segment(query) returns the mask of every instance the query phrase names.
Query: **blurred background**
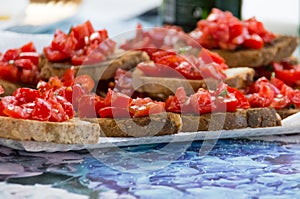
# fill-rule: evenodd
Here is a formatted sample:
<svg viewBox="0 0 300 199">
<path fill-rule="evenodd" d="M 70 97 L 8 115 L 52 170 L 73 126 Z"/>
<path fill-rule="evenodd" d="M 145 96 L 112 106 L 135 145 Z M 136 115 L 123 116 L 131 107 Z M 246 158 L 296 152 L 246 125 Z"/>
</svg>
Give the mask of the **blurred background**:
<svg viewBox="0 0 300 199">
<path fill-rule="evenodd" d="M 162 22 L 160 9 L 164 3 L 174 3 L 174 0 L 117 0 L 8 0 L 0 0 L 0 29 L 9 31 L 22 33 L 47 34 L 52 34 L 58 28 L 67 31 L 73 25 L 81 23 L 87 20 L 91 20 L 92 24 L 97 28 L 106 28 L 111 36 L 127 31 L 134 30 L 137 23 L 141 23 L 146 27 L 160 26 Z M 242 0 L 241 17 L 245 19 L 254 16 L 259 20 L 263 21 L 268 29 L 276 33 L 289 34 L 295 35 L 299 34 L 299 11 L 300 9 L 299 0 Z M 197 0 L 190 0 L 186 1 L 181 1 L 187 4 L 191 4 L 197 2 Z M 222 0 L 222 4 L 235 2 L 230 0 Z M 198 2 L 204 2 L 208 0 L 198 0 Z"/>
</svg>

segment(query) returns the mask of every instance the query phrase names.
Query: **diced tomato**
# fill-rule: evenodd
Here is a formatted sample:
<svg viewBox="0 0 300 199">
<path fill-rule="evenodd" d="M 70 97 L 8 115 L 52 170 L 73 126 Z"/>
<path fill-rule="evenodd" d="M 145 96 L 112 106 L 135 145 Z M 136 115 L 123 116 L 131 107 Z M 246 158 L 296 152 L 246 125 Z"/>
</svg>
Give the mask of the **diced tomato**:
<svg viewBox="0 0 300 199">
<path fill-rule="evenodd" d="M 49 98 L 48 103 L 50 103 L 51 107 L 51 115 L 49 119 L 49 121 L 56 122 L 62 122 L 68 120 L 69 118 L 65 111 L 64 110 L 63 106 L 55 99 L 50 99 Z"/>
<path fill-rule="evenodd" d="M 42 121 L 48 121 L 51 115 L 51 105 L 45 100 L 40 98 L 36 98 L 35 103 L 35 105 L 32 112 L 32 119 Z"/>
<path fill-rule="evenodd" d="M 92 95 L 89 94 L 81 96 L 79 100 L 78 101 L 78 116 L 81 118 L 97 118 L 97 113 L 96 104 L 97 100 L 95 95 Z"/>
<path fill-rule="evenodd" d="M 25 44 L 20 48 L 21 52 L 37 52 L 36 48 L 33 42 L 27 42 L 29 43 Z"/>
<path fill-rule="evenodd" d="M 104 102 L 104 98 L 100 96 L 96 95 L 95 98 L 95 109 L 97 112 L 97 114 L 99 109 L 100 111 L 100 109 L 105 107 L 106 106 Z"/>
<path fill-rule="evenodd" d="M 107 38 L 98 45 L 97 44 L 97 49 L 96 47 L 97 51 L 98 51 L 103 54 L 103 55 L 108 56 L 114 53 L 115 48 L 116 46 L 116 42 L 112 40 Z"/>
<path fill-rule="evenodd" d="M 33 64 L 38 66 L 39 62 L 40 55 L 36 52 L 21 52 L 19 55 L 19 59 L 26 59 L 30 60 Z"/>
<path fill-rule="evenodd" d="M 213 111 L 222 112 L 235 112 L 237 108 L 238 102 L 238 101 L 233 93 L 229 93 L 224 96 L 216 96 L 215 105 L 215 109 L 214 107 Z"/>
<path fill-rule="evenodd" d="M 100 43 L 102 42 L 106 39 L 108 38 L 108 34 L 107 30 L 103 29 L 104 30 L 99 30 L 94 32 L 91 34 L 90 35 L 89 39 L 91 43 L 98 42 L 96 43 Z"/>
<path fill-rule="evenodd" d="M 13 105 L 8 105 L 10 106 L 6 107 L 3 109 L 3 113 L 7 116 L 14 118 L 21 119 L 28 119 L 30 116 L 30 112 L 33 110 L 29 110 L 26 108 L 22 108 L 21 106 Z"/>
<path fill-rule="evenodd" d="M 274 69 L 275 75 L 275 77 L 281 80 L 286 84 L 290 86 L 299 85 L 300 85 L 300 64 L 296 65 L 293 65 L 285 63 L 277 63 L 275 62 L 272 64 Z"/>
<path fill-rule="evenodd" d="M 101 118 L 129 118 L 130 116 L 129 110 L 127 108 L 111 107 L 106 107 L 99 109 L 98 113 L 100 117 Z"/>
<path fill-rule="evenodd" d="M 232 40 L 243 35 L 245 28 L 242 23 L 240 23 L 236 21 L 237 22 L 231 23 L 229 23 L 229 31 L 230 39 Z M 241 44 L 237 42 L 236 44 Z"/>
<path fill-rule="evenodd" d="M 211 113 L 215 106 L 212 101 L 212 97 L 208 90 L 205 90 L 200 88 L 196 93 L 190 96 L 190 102 L 193 108 L 195 113 L 198 114 L 202 114 Z"/>
<path fill-rule="evenodd" d="M 81 96 L 85 93 L 84 89 L 78 84 L 71 86 L 64 86 L 62 82 L 59 78 L 55 76 L 50 78 L 48 82 L 40 81 L 37 87 L 39 89 L 33 89 L 24 87 L 16 89 L 12 96 L 7 96 L 2 98 L 0 106 L 0 114 L 6 116 L 17 118 L 28 119 L 43 121 L 62 122 L 70 119 L 74 117 L 75 113 L 74 108 L 70 101 L 74 100 L 75 106 L 80 96 Z M 66 79 L 71 77 L 67 77 L 73 74 L 71 68 L 64 76 Z"/>
<path fill-rule="evenodd" d="M 169 96 L 165 103 L 166 103 L 166 110 L 170 112 L 181 113 L 181 109 L 180 104 L 176 97 L 174 96 Z"/>
<path fill-rule="evenodd" d="M 75 26 L 71 28 L 69 33 L 67 34 L 60 30 L 56 30 L 55 34 L 50 46 L 44 47 L 43 51 L 48 60 L 53 62 L 70 61 L 72 65 L 82 65 L 95 64 L 100 62 L 106 59 L 110 55 L 114 52 L 116 46 L 116 42 L 108 38 L 107 30 L 104 29 L 95 31 L 90 21 L 85 22 Z"/>
<path fill-rule="evenodd" d="M 87 94 L 87 93 L 84 88 L 83 88 L 78 84 L 74 84 L 71 88 L 71 89 L 67 91 L 70 91 L 66 93 L 66 99 L 70 102 L 71 102 L 75 110 L 77 110 L 78 106 L 78 101 L 83 95 Z"/>
<path fill-rule="evenodd" d="M 142 62 L 138 64 L 137 67 L 139 69 L 143 72 L 144 75 L 152 77 L 165 77 L 163 76 L 172 77 L 179 77 L 180 79 L 180 75 L 182 77 L 179 72 L 178 72 L 174 69 L 166 65 L 157 64 L 152 62 Z"/>
<path fill-rule="evenodd" d="M 27 70 L 31 70 L 34 66 L 34 65 L 31 61 L 30 59 L 18 59 L 14 61 L 14 65 L 23 69 Z"/>
<path fill-rule="evenodd" d="M 263 47 L 265 43 L 269 43 L 275 38 L 274 34 L 266 30 L 261 22 L 253 18 L 246 20 L 240 20 L 232 15 L 233 14 L 225 10 L 224 12 L 217 8 L 213 8 L 207 19 L 203 19 L 198 21 L 196 29 L 190 33 L 190 36 L 196 40 L 199 44 L 205 48 L 211 49 L 218 48 L 230 50 L 234 50 L 238 47 L 250 48 L 259 49 Z"/>
<path fill-rule="evenodd" d="M 17 67 L 16 67 L 12 64 L 11 64 L 0 62 L 0 78 L 6 80 L 13 82 L 18 82 L 19 80 L 19 72 Z"/>
<path fill-rule="evenodd" d="M 74 35 L 78 42 L 76 45 L 75 50 L 80 49 L 84 47 L 84 45 L 86 45 L 85 37 L 89 37 L 94 31 L 94 29 L 90 21 L 89 20 L 81 24 L 77 25 L 73 27 L 72 26 L 71 32 L 74 32 Z"/>
<path fill-rule="evenodd" d="M 184 56 L 176 55 L 170 54 L 172 55 L 167 55 L 162 57 L 155 62 L 156 64 L 163 65 L 173 68 L 175 68 L 179 66 L 182 62 L 187 61 L 182 57 Z"/>
<path fill-rule="evenodd" d="M 2 109 L 1 111 L 3 115 L 15 118 L 21 118 L 26 119 L 30 117 L 30 110 L 29 110 L 18 105 L 18 101 L 16 100 L 15 96 L 4 96 L 1 101 Z"/>
<path fill-rule="evenodd" d="M 264 46 L 264 42 L 262 38 L 258 35 L 256 34 L 251 35 L 247 36 L 242 44 L 244 47 L 249 48 L 256 49 L 260 49 Z"/>
<path fill-rule="evenodd" d="M 250 102 L 251 107 L 269 107 L 274 99 L 275 95 L 274 97 L 275 94 L 271 87 L 266 83 L 262 83 L 257 86 L 259 86 L 259 90 L 258 93 L 250 94 L 249 99 L 248 97 L 249 104 Z"/>
<path fill-rule="evenodd" d="M 81 65 L 87 62 L 84 62 L 87 60 L 87 56 L 85 55 L 73 55 L 71 59 L 71 63 L 74 65 Z"/>
<path fill-rule="evenodd" d="M 207 49 L 203 48 L 202 48 L 199 54 L 199 58 L 201 58 L 204 62 L 205 63 L 209 63 L 214 62 L 218 64 L 225 64 L 225 60 L 219 55 L 218 54 L 211 51 Z M 229 67 L 226 65 L 227 67 L 222 69 L 226 69 Z"/>
<path fill-rule="evenodd" d="M 162 58 L 168 56 L 176 56 L 176 52 L 174 51 L 167 50 L 163 50 L 155 49 L 153 47 L 153 52 L 148 52 L 149 55 L 152 61 L 153 60 L 155 62 L 156 62 Z"/>
<path fill-rule="evenodd" d="M 204 52 L 198 56 L 201 56 L 198 58 L 191 56 L 176 55 L 173 51 L 156 51 L 153 55 L 155 62 L 143 62 L 138 64 L 138 68 L 143 71 L 144 75 L 148 76 L 161 77 L 173 77 L 180 78 L 195 79 L 200 80 L 204 78 L 225 79 L 226 77 L 222 70 L 228 67 L 225 64 L 221 65 L 213 61 L 214 59 L 221 63 L 223 58 L 218 58 L 219 55 L 211 54 L 214 58 L 210 57 L 210 54 Z"/>
<path fill-rule="evenodd" d="M 61 82 L 62 81 L 64 86 L 69 87 L 67 86 L 72 86 L 74 84 L 75 76 L 75 71 L 74 67 L 72 67 L 66 70 L 61 78 Z"/>
<path fill-rule="evenodd" d="M 35 85 L 40 78 L 40 74 L 38 66 L 39 62 L 39 55 L 36 51 L 34 44 L 30 42 L 19 48 L 11 49 L 7 50 L 3 56 L 0 61 L 0 78 L 11 82 L 15 82 L 22 83 L 28 85 Z"/>
<path fill-rule="evenodd" d="M 297 106 L 298 107 L 300 107 L 300 90 L 293 90 L 288 96 L 291 101 L 291 103 Z"/>
<path fill-rule="evenodd" d="M 96 50 L 91 50 L 85 58 L 82 63 L 84 65 L 98 64 L 99 63 L 105 60 L 106 58 L 102 53 Z M 74 61 L 72 58 L 72 62 Z"/>
<path fill-rule="evenodd" d="M 45 55 L 49 61 L 57 62 L 66 60 L 70 57 L 68 55 L 60 51 L 52 49 L 51 47 L 45 47 L 44 46 L 43 51 Z"/>
<path fill-rule="evenodd" d="M 277 88 L 280 90 L 281 90 L 285 83 L 279 79 L 275 77 L 271 77 L 271 78 L 270 82 Z"/>
<path fill-rule="evenodd" d="M 17 59 L 20 53 L 20 49 L 10 49 L 6 51 L 3 56 L 2 61 L 7 62 L 11 61 L 9 60 L 13 60 Z"/>
<path fill-rule="evenodd" d="M 121 108 L 127 108 L 132 101 L 132 98 L 124 94 L 112 91 L 113 90 L 109 89 L 108 90 L 107 94 L 104 100 L 105 105 L 108 106 L 116 107 Z"/>
<path fill-rule="evenodd" d="M 227 89 L 229 93 L 233 93 L 235 96 L 235 97 L 238 101 L 237 108 L 247 109 L 251 107 L 250 106 L 249 102 L 245 96 L 242 92 L 235 88 L 229 87 L 227 87 Z"/>
<path fill-rule="evenodd" d="M 287 107 L 290 103 L 290 99 L 286 96 L 284 96 L 280 94 L 278 94 L 274 99 L 270 106 L 275 108 L 276 109 L 281 109 Z"/>
<path fill-rule="evenodd" d="M 194 111 L 192 106 L 190 103 L 190 98 L 187 96 L 185 91 L 183 87 L 179 87 L 176 91 L 175 96 L 169 96 L 169 97 L 166 101 L 166 110 L 171 112 L 182 113 L 193 113 Z"/>
<path fill-rule="evenodd" d="M 38 90 L 29 88 L 19 88 L 14 91 L 13 96 L 15 96 L 15 98 L 18 102 L 20 104 L 28 103 L 33 102 L 38 98 L 40 97 L 40 94 Z"/>
<path fill-rule="evenodd" d="M 54 38 L 51 43 L 51 48 L 65 54 L 66 56 L 71 57 L 75 48 L 77 41 L 74 36 L 74 33 L 72 32 L 68 35 L 63 32 L 60 30 L 56 30 L 56 32 Z"/>
<path fill-rule="evenodd" d="M 63 85 L 62 81 L 56 76 L 51 76 L 53 77 L 50 77 L 46 86 L 48 88 L 46 88 L 47 90 L 52 89 L 56 90 L 57 89 L 62 87 Z"/>
<path fill-rule="evenodd" d="M 158 102 L 152 100 L 152 99 L 145 97 L 147 98 L 139 98 L 133 99 L 129 107 L 129 110 L 132 116 L 135 117 L 140 117 L 147 116 L 151 114 L 153 114 L 160 113 L 165 111 L 165 103 L 163 102 Z"/>
<path fill-rule="evenodd" d="M 155 114 L 165 112 L 165 103 L 163 102 L 154 102 L 152 101 L 147 103 L 137 106 L 139 105 L 131 105 L 130 108 L 130 113 L 131 113 L 133 117 L 140 117 L 149 116 L 151 114 Z"/>
<path fill-rule="evenodd" d="M 3 104 L 2 106 L 2 101 L 0 101 L 0 116 L 5 116 L 5 113 L 3 112 L 4 108 Z"/>
<path fill-rule="evenodd" d="M 215 96 L 215 104 L 216 106 L 214 110 L 212 111 L 227 112 L 235 112 L 237 108 L 239 102 L 235 95 L 235 93 L 232 93 L 228 91 L 228 85 L 222 82 L 218 85 L 214 98 Z"/>
<path fill-rule="evenodd" d="M 202 65 L 199 66 L 199 70 L 201 74 L 202 78 L 213 78 L 219 80 L 224 80 L 226 79 L 226 75 L 221 68 L 220 65 L 219 65 L 214 62 L 213 63 Z"/>
<path fill-rule="evenodd" d="M 74 81 L 75 84 L 78 84 L 88 92 L 91 92 L 93 89 L 95 85 L 95 83 L 93 79 L 92 80 L 91 76 L 84 74 L 82 75 L 80 75 L 75 78 Z"/>
<path fill-rule="evenodd" d="M 2 107 L 4 108 L 9 106 L 10 105 L 17 105 L 18 102 L 17 101 L 15 97 L 16 96 L 5 96 L 1 99 Z"/>
<path fill-rule="evenodd" d="M 133 92 L 134 94 L 134 89 L 132 85 L 132 72 L 130 71 L 128 71 L 118 68 L 115 74 L 115 78 L 114 76 L 115 82 L 114 91 L 117 91 L 125 94 L 129 96 L 131 96 Z"/>
<path fill-rule="evenodd" d="M 64 110 L 64 111 L 68 117 L 68 119 L 72 119 L 74 117 L 75 113 L 73 106 L 68 100 L 67 102 L 67 99 L 61 96 L 56 96 L 57 101 L 61 104 Z"/>
</svg>

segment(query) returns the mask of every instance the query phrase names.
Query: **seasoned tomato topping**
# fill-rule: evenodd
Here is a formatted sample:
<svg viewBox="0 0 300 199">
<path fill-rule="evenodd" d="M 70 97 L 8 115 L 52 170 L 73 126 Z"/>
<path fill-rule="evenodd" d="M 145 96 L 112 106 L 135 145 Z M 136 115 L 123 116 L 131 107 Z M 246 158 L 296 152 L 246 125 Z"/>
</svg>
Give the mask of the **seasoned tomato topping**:
<svg viewBox="0 0 300 199">
<path fill-rule="evenodd" d="M 30 85 L 34 85 L 40 80 L 39 63 L 39 59 L 40 55 L 38 54 L 34 45 L 32 42 L 30 42 L 18 48 L 10 49 L 5 52 L 0 58 L 0 78 L 11 82 L 18 83 L 22 83 Z"/>
<path fill-rule="evenodd" d="M 247 109 L 250 108 L 249 102 L 245 96 L 238 90 L 230 87 L 226 84 L 220 83 L 216 91 L 206 90 L 201 88 L 195 93 L 190 96 L 187 96 L 184 89 L 181 87 L 178 88 L 174 96 L 170 96 L 166 101 L 166 110 L 172 112 L 181 113 L 185 113 L 204 114 L 214 112 L 235 112 L 237 108 Z"/>
<path fill-rule="evenodd" d="M 198 22 L 195 30 L 190 33 L 191 37 L 198 41 L 199 44 L 204 47 L 210 49 L 214 49 L 219 48 L 224 49 L 233 50 L 239 47 L 245 48 L 256 49 L 260 49 L 267 43 L 271 42 L 275 37 L 273 33 L 265 29 L 263 23 L 257 20 L 254 17 L 246 20 L 240 20 L 231 13 L 227 11 L 222 11 L 216 8 L 214 8 L 207 18 Z"/>
<path fill-rule="evenodd" d="M 190 55 L 190 56 L 179 54 L 173 51 L 158 50 L 149 54 L 153 61 L 151 62 L 143 62 L 138 64 L 137 68 L 141 70 L 146 76 L 159 77 L 168 77 L 183 78 L 200 80 L 206 78 L 220 79 L 222 80 L 226 79 L 226 75 L 222 71 L 228 67 L 225 63 L 224 59 L 215 53 L 213 53 L 206 49 L 202 49 L 197 57 Z"/>
<path fill-rule="evenodd" d="M 281 80 L 276 77 L 272 76 L 270 82 L 267 78 L 263 77 L 260 78 L 246 89 L 246 95 L 251 106 L 252 107 L 274 107 L 275 109 L 279 109 L 291 107 L 300 107 L 300 90 L 296 89 L 294 89 L 286 84 Z"/>
<path fill-rule="evenodd" d="M 44 48 L 44 53 L 48 60 L 55 62 L 70 61 L 72 65 L 93 64 L 98 63 L 106 59 L 110 55 L 114 52 L 116 44 L 113 40 L 109 39 L 108 36 L 107 30 L 104 29 L 95 31 L 90 21 L 86 21 L 85 23 L 75 26 L 71 28 L 69 33 L 67 34 L 60 30 L 56 30 L 54 37 L 50 45 Z"/>
</svg>

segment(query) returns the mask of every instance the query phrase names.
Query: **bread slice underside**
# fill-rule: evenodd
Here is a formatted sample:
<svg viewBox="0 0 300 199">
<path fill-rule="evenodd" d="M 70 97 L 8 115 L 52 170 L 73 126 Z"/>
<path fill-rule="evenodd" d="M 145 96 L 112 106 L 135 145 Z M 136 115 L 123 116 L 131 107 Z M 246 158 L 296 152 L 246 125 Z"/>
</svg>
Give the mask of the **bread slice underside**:
<svg viewBox="0 0 300 199">
<path fill-rule="evenodd" d="M 114 118 L 116 119 L 108 118 L 104 118 L 86 119 L 87 120 L 99 124 L 100 128 L 100 136 L 103 137 L 148 137 L 175 134 L 179 132 L 181 128 L 182 124 L 181 118 L 179 114 L 167 112 L 162 112 L 164 113 L 152 114 L 149 116 L 134 118 Z"/>
<path fill-rule="evenodd" d="M 63 122 L 48 122 L 32 120 L 21 119 L 17 119 L 9 117 L 0 116 L 0 138 L 12 139 L 22 141 L 30 141 L 47 142 L 51 142 L 63 144 L 93 144 L 97 143 L 100 135 L 99 125 L 77 119 L 73 119 L 69 121 Z"/>
<path fill-rule="evenodd" d="M 221 80 L 216 79 L 208 78 L 204 80 L 193 80 L 176 78 L 160 77 L 154 77 L 144 76 L 143 72 L 139 69 L 135 69 L 133 73 L 133 80 L 132 82 L 133 86 L 138 92 L 143 93 L 155 99 L 162 100 L 166 100 L 170 95 L 174 95 L 175 92 L 178 87 L 184 87 L 185 91 L 186 91 L 187 95 L 190 95 L 197 91 L 200 88 L 213 89 L 214 91 Z M 253 80 L 255 73 L 254 69 L 250 68 L 245 67 L 241 68 L 231 68 L 223 71 L 227 77 L 224 81 L 226 83 L 231 87 L 239 88 L 243 88 L 250 84 Z"/>
<path fill-rule="evenodd" d="M 255 67 L 264 66 L 269 64 L 274 61 L 280 61 L 285 58 L 290 57 L 298 46 L 299 40 L 297 36 L 278 35 L 272 43 L 266 44 L 263 48 L 258 50 L 254 49 L 240 49 L 232 51 L 230 50 L 217 49 L 212 51 L 217 53 L 225 59 L 226 64 L 230 67 Z"/>
<path fill-rule="evenodd" d="M 252 108 L 250 109 L 239 109 L 235 112 L 222 112 L 214 113 L 199 115 L 193 115 L 183 114 L 181 115 L 183 124 L 182 127 L 181 132 L 208 131 L 223 130 L 231 130 L 236 129 L 247 128 L 272 127 L 281 125 L 281 117 L 277 114 L 275 109 L 271 108 Z"/>
<path fill-rule="evenodd" d="M 75 70 L 77 71 L 77 75 L 84 74 L 88 74 L 97 82 L 100 80 L 108 80 L 114 77 L 116 70 L 119 68 L 126 70 L 129 70 L 135 67 L 139 63 L 145 61 L 149 61 L 150 59 L 146 52 L 136 50 L 128 51 L 122 51 L 120 50 L 112 56 L 107 60 L 97 64 L 89 65 L 88 64 L 80 66 L 75 66 Z M 40 69 L 41 67 L 41 77 L 46 80 L 53 76 L 57 76 L 59 77 L 63 75 L 67 69 L 69 69 L 72 65 L 66 62 L 50 62 L 44 55 L 41 59 Z"/>
</svg>

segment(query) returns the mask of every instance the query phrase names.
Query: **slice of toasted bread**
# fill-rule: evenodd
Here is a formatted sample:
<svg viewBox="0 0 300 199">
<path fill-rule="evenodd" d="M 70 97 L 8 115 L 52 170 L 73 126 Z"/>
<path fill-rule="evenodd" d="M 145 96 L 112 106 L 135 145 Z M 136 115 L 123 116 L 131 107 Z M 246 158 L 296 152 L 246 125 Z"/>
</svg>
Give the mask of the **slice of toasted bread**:
<svg viewBox="0 0 300 199">
<path fill-rule="evenodd" d="M 280 117 L 273 108 L 253 108 L 251 109 L 241 109 L 234 112 L 226 112 L 214 113 L 206 114 L 198 116 L 192 115 L 181 115 L 183 124 L 181 132 L 205 131 L 212 130 L 212 131 L 217 130 L 229 130 L 245 128 L 249 127 L 252 128 L 281 126 L 281 119 Z"/>
<path fill-rule="evenodd" d="M 170 95 L 174 95 L 175 92 L 178 87 L 184 87 L 186 91 L 187 95 L 190 95 L 197 91 L 200 88 L 204 88 L 215 89 L 221 80 L 218 80 L 210 78 L 203 80 L 192 80 L 175 78 L 157 77 L 152 77 L 144 76 L 142 71 L 136 68 L 133 73 L 133 78 L 132 82 L 133 86 L 138 92 L 143 93 L 155 99 L 162 100 L 166 100 Z M 245 67 L 241 68 L 231 68 L 224 71 L 227 77 L 224 82 L 228 84 L 231 87 L 239 88 L 243 88 L 251 83 L 253 80 L 255 73 L 254 69 Z"/>
<path fill-rule="evenodd" d="M 3 138 L 24 141 L 52 142 L 56 143 L 69 144 L 93 144 L 97 143 L 100 135 L 99 125 L 77 119 L 73 119 L 69 121 L 63 122 L 48 122 L 32 120 L 21 119 L 17 119 L 9 117 L 4 117 L 0 116 L 0 137 Z"/>
<path fill-rule="evenodd" d="M 149 57 L 146 52 L 135 50 L 137 51 L 121 51 L 121 50 L 117 52 L 107 60 L 94 65 L 89 65 L 75 66 L 75 70 L 77 71 L 77 75 L 84 74 L 88 74 L 97 82 L 100 80 L 108 80 L 114 77 L 116 70 L 119 68 L 126 70 L 129 70 L 135 67 L 139 63 L 145 61 L 149 61 Z M 48 61 L 46 57 L 42 56 L 40 64 L 41 72 L 41 77 L 46 80 L 53 76 L 57 76 L 59 77 L 63 75 L 67 69 L 71 67 L 71 63 L 56 63 Z"/>
<path fill-rule="evenodd" d="M 285 58 L 290 57 L 298 46 L 299 41 L 298 37 L 282 35 L 278 35 L 276 39 L 271 43 L 266 45 L 261 49 L 257 50 L 253 49 L 241 49 L 233 51 L 217 49 L 212 51 L 217 53 L 225 59 L 226 64 L 230 67 L 255 67 L 264 66 L 269 64 L 274 61 L 280 61 Z"/>
<path fill-rule="evenodd" d="M 0 96 L 3 96 L 12 95 L 12 94 L 17 88 L 22 87 L 22 85 L 14 83 L 4 80 L 0 79 L 0 86 L 2 86 L 5 92 L 1 95 Z"/>
<path fill-rule="evenodd" d="M 87 119 L 85 120 L 100 124 L 100 136 L 105 137 L 148 137 L 155 136 L 176 134 L 181 128 L 182 123 L 181 118 L 179 114 L 167 112 L 162 112 L 164 113 L 154 114 L 148 116 L 136 118 L 119 118 L 115 119 L 109 118 L 104 118 Z"/>
<path fill-rule="evenodd" d="M 300 112 L 300 108 L 293 108 L 295 109 L 289 108 L 285 108 L 277 110 L 276 110 L 278 114 L 279 114 L 282 119 L 288 118 L 287 117 L 297 113 Z"/>
</svg>

